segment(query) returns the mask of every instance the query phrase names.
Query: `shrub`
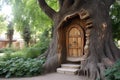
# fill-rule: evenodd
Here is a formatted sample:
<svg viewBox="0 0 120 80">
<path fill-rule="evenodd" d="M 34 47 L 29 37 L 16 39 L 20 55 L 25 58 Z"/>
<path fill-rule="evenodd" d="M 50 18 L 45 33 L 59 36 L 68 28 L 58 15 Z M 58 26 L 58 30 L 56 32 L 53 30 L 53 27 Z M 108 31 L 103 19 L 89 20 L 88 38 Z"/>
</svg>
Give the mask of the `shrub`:
<svg viewBox="0 0 120 80">
<path fill-rule="evenodd" d="M 9 60 L 9 59 L 18 57 L 21 58 L 25 58 L 25 52 L 23 50 L 19 50 L 21 51 L 17 51 L 12 53 L 4 53 L 0 56 L 0 60 L 3 61 Z"/>
<path fill-rule="evenodd" d="M 46 36 L 44 35 L 46 34 L 42 34 L 40 37 L 40 41 L 36 42 L 38 43 L 30 47 L 27 47 L 23 49 L 18 51 L 14 51 L 13 49 L 6 49 L 0 50 L 0 51 L 6 53 L 4 55 L 0 54 L 3 56 L 0 56 L 0 60 L 6 60 L 17 57 L 22 58 L 35 58 L 44 53 L 48 47 L 50 41 L 50 37 Z"/>
<path fill-rule="evenodd" d="M 12 53 L 9 57 L 10 58 L 19 57 L 22 58 L 20 57 L 25 58 L 34 58 L 38 57 L 41 53 L 41 48 L 39 47 L 28 47 L 30 48 L 26 48 L 16 52 Z"/>
<path fill-rule="evenodd" d="M 4 55 L 0 56 L 0 60 L 7 60 L 12 58 L 19 57 L 19 58 L 35 58 L 38 57 L 40 54 L 43 54 L 41 52 L 43 52 L 43 49 L 41 49 L 41 47 L 30 47 L 30 48 L 26 48 L 18 51 L 20 51 L 12 52 L 12 53 L 3 53 Z M 42 48 L 43 48 L 43 47 Z"/>
<path fill-rule="evenodd" d="M 42 64 L 44 63 L 45 59 L 40 59 L 42 60 L 28 58 L 28 59 L 23 58 L 19 58 L 15 57 L 17 58 L 13 58 L 9 60 L 5 61 L 0 61 L 0 77 L 7 77 L 5 78 L 14 77 L 22 77 L 33 76 L 41 74 L 41 73 L 43 69 L 42 68 Z"/>
<path fill-rule="evenodd" d="M 15 50 L 11 48 L 2 48 L 4 49 L 0 49 L 0 53 L 10 53 L 15 52 Z"/>
<path fill-rule="evenodd" d="M 31 47 L 31 48 L 26 49 L 25 56 L 27 58 L 35 58 L 39 56 L 40 54 L 40 50 L 41 52 L 40 48 L 35 47 Z"/>
<path fill-rule="evenodd" d="M 45 52 L 49 45 L 50 41 L 50 39 L 45 37 L 46 36 L 42 36 L 41 35 L 40 40 L 41 41 L 37 42 L 38 43 L 33 46 L 35 48 L 39 48 L 40 50 L 40 54 L 43 54 Z"/>
<path fill-rule="evenodd" d="M 116 62 L 114 66 L 109 68 L 105 70 L 105 76 L 107 80 L 120 80 L 120 60 Z"/>
</svg>

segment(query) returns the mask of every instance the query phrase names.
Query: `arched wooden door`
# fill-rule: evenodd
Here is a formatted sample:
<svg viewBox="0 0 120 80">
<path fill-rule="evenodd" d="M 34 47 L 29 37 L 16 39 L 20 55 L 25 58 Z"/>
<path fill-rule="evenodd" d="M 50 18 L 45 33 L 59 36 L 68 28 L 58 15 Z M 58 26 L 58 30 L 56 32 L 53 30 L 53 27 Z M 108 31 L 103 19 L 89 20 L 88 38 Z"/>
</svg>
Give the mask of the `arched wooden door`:
<svg viewBox="0 0 120 80">
<path fill-rule="evenodd" d="M 76 25 L 72 25 L 68 28 L 66 36 L 67 36 L 66 42 L 67 44 L 67 60 L 70 61 L 74 61 L 72 62 L 79 61 L 80 61 L 80 57 L 84 56 L 83 55 L 83 51 L 84 41 L 84 34 L 82 29 L 79 25 L 75 24 Z"/>
</svg>

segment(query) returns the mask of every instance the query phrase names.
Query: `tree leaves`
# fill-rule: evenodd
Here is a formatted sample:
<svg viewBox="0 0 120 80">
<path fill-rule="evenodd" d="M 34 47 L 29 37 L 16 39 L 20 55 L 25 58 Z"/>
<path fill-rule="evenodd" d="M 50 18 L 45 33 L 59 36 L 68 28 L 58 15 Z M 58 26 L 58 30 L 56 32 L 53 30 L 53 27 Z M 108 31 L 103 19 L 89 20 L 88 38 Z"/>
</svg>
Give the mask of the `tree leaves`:
<svg viewBox="0 0 120 80">
<path fill-rule="evenodd" d="M 1 33 L 5 30 L 7 30 L 7 25 L 6 24 L 8 23 L 5 22 L 5 18 L 1 13 L 0 16 L 0 33 Z"/>
<path fill-rule="evenodd" d="M 46 1 L 50 7 L 54 9 L 56 11 L 60 10 L 59 9 L 58 0 L 46 0 Z"/>
<path fill-rule="evenodd" d="M 105 70 L 105 76 L 107 80 L 120 80 L 120 60 L 118 60 L 113 66 Z"/>
<path fill-rule="evenodd" d="M 30 25 L 31 31 L 32 29 L 32 34 L 36 34 L 44 32 L 44 30 L 49 29 L 51 28 L 53 23 L 51 19 L 46 15 L 45 14 L 39 7 L 37 0 L 5 0 L 2 2 L 12 6 L 12 13 L 14 14 L 12 14 L 14 17 L 13 22 L 16 30 L 20 31 L 24 31 L 23 30 L 25 26 L 25 24 Z M 46 0 L 49 6 L 51 6 L 54 10 L 58 11 L 59 7 L 58 8 L 57 0 Z"/>
<path fill-rule="evenodd" d="M 113 35 L 114 39 L 115 39 L 119 40 L 120 38 L 119 34 L 120 36 L 120 12 L 119 8 L 120 10 L 120 5 L 116 2 L 115 4 L 114 2 L 114 6 L 113 4 L 111 8 L 110 15 L 112 20 L 112 24 L 113 28 L 112 26 L 113 31 Z"/>
<path fill-rule="evenodd" d="M 34 76 L 40 74 L 41 74 L 43 67 L 42 69 L 43 62 L 44 64 L 44 59 L 39 59 L 41 60 L 36 59 L 32 59 L 30 58 L 26 59 L 22 58 L 16 58 L 18 57 L 14 58 L 9 59 L 11 60 L 4 61 L 0 61 L 0 77 L 7 77 L 5 78 L 14 77 L 21 77 L 30 76 Z"/>
</svg>

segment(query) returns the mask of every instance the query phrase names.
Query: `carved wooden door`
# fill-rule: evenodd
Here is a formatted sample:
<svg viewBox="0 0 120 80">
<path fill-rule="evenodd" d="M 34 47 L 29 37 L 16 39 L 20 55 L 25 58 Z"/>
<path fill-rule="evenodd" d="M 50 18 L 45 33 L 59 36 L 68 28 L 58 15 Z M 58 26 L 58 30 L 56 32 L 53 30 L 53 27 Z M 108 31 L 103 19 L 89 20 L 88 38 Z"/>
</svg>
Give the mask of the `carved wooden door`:
<svg viewBox="0 0 120 80">
<path fill-rule="evenodd" d="M 70 61 L 79 61 L 80 57 L 83 56 L 83 50 L 84 40 L 84 36 L 82 28 L 78 25 L 71 25 L 68 30 L 67 33 L 67 37 L 66 42 L 67 40 L 67 60 Z"/>
</svg>

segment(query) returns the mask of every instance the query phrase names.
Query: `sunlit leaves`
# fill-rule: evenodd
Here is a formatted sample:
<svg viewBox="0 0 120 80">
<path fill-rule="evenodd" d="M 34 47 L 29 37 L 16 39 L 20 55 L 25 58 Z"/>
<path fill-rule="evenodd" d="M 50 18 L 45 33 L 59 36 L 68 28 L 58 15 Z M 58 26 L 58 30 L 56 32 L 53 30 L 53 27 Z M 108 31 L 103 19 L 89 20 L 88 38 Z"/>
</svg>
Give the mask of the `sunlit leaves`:
<svg viewBox="0 0 120 80">
<path fill-rule="evenodd" d="M 46 1 L 50 7 L 54 9 L 56 11 L 60 10 L 59 9 L 59 7 L 58 0 L 46 0 Z"/>
<path fill-rule="evenodd" d="M 40 8 L 38 4 L 37 0 L 2 0 L 2 3 L 7 4 L 12 6 L 12 13 L 14 14 L 12 14 L 14 17 L 12 21 L 14 25 L 15 29 L 16 29 L 22 33 L 24 29 L 24 26 L 25 28 L 27 24 L 31 29 L 32 33 L 31 33 L 32 35 L 30 36 L 38 36 L 44 32 L 45 30 L 49 31 L 52 26 L 53 23 L 51 19 L 46 15 L 44 13 Z M 58 9 L 57 0 L 46 0 L 47 4 L 53 8 L 54 10 L 58 11 Z M 2 20 L 0 23 L 1 27 L 0 25 L 0 32 L 2 32 L 4 28 L 8 27 L 6 26 L 8 25 L 3 24 Z"/>
<path fill-rule="evenodd" d="M 14 19 L 14 23 L 16 23 L 16 27 L 18 30 L 22 30 L 24 26 L 24 22 L 25 22 L 30 25 L 34 33 L 35 32 L 42 32 L 46 29 L 51 27 L 52 23 L 52 22 L 44 13 L 43 11 L 42 13 L 42 11 L 37 3 L 37 0 L 13 0 L 13 4 L 12 2 L 13 7 Z M 54 3 L 50 4 L 50 5 L 54 5 L 52 4 Z M 48 3 L 50 3 L 49 1 Z"/>
<path fill-rule="evenodd" d="M 44 32 L 44 30 L 49 29 L 52 27 L 52 23 L 53 23 L 51 19 L 46 15 L 45 14 L 40 8 L 38 4 L 37 0 L 4 0 L 3 2 L 6 4 L 8 4 L 12 6 L 12 11 L 14 18 L 12 22 L 13 22 L 15 27 L 17 30 L 22 32 L 22 31 L 24 28 L 26 24 L 30 26 L 31 29 L 32 27 L 31 31 L 32 29 L 33 34 L 36 34 Z M 57 0 L 46 0 L 47 4 L 52 8 L 57 11 L 58 11 L 59 7 Z"/>
<path fill-rule="evenodd" d="M 1 33 L 5 30 L 7 29 L 7 21 L 6 23 L 5 18 L 1 13 L 0 16 L 0 33 Z"/>
</svg>

